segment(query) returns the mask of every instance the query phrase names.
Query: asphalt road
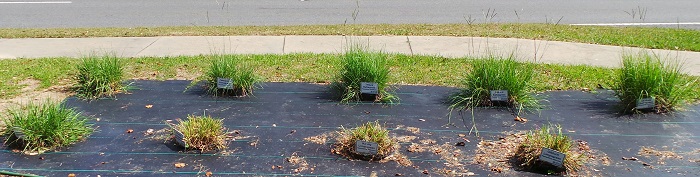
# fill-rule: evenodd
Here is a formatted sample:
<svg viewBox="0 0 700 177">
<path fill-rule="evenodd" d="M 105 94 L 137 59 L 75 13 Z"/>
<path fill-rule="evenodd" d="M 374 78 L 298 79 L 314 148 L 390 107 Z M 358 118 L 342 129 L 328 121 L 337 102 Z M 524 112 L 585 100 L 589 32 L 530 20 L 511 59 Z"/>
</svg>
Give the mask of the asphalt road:
<svg viewBox="0 0 700 177">
<path fill-rule="evenodd" d="M 150 26 L 207 26 L 331 24 L 340 24 L 347 23 L 368 24 L 387 23 L 391 24 L 408 23 L 465 23 L 504 22 L 579 24 L 615 25 L 609 23 L 633 23 L 617 25 L 636 25 L 677 27 L 700 29 L 700 1 L 696 0 L 526 0 L 349 0 L 71 0 L 0 0 L 0 28 L 38 28 L 61 27 L 127 27 Z"/>
</svg>

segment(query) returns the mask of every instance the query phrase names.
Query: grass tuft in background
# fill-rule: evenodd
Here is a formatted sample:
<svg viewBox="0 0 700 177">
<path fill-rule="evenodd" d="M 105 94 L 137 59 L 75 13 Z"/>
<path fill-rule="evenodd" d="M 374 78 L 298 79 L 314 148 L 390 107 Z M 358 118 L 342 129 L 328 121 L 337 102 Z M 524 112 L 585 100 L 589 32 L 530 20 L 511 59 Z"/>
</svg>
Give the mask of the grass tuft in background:
<svg viewBox="0 0 700 177">
<path fill-rule="evenodd" d="M 514 56 L 510 56 L 503 58 L 495 56 L 490 56 L 486 58 L 473 60 L 472 70 L 468 73 L 463 81 L 463 87 L 460 92 L 453 95 L 450 99 L 451 104 L 450 109 L 468 109 L 481 106 L 493 106 L 496 104 L 490 101 L 490 90 L 508 90 L 508 99 L 507 106 L 513 106 L 521 108 L 531 108 L 539 106 L 538 102 L 534 97 L 529 94 L 532 79 L 534 75 L 534 68 L 530 65 L 517 62 Z"/>
<path fill-rule="evenodd" d="M 636 109 L 638 99 L 645 98 L 655 98 L 655 110 L 660 113 L 672 111 L 677 109 L 697 96 L 693 89 L 698 87 L 697 79 L 693 79 L 686 76 L 681 73 L 682 65 L 679 61 L 670 59 L 664 59 L 660 56 L 655 54 L 650 54 L 647 52 L 642 52 L 632 55 L 624 54 L 622 60 L 623 66 L 619 71 L 618 78 L 616 82 L 616 94 L 621 100 L 621 113 L 636 113 L 641 112 Z"/>
<path fill-rule="evenodd" d="M 207 86 L 207 92 L 210 94 L 220 96 L 224 95 L 243 96 L 252 95 L 256 85 L 262 80 L 254 72 L 252 65 L 245 63 L 241 55 L 214 55 L 210 66 L 209 67 L 204 76 Z M 218 88 L 217 84 L 218 78 L 226 79 L 230 79 L 230 88 L 224 89 Z"/>
<path fill-rule="evenodd" d="M 366 46 L 358 44 L 351 44 L 341 57 L 342 68 L 338 77 L 338 81 L 331 85 L 333 89 L 342 94 L 341 98 L 341 103 L 347 103 L 361 100 L 361 82 L 372 82 L 377 83 L 378 89 L 378 96 L 372 101 L 387 103 L 391 103 L 398 100 L 398 97 L 387 91 L 389 88 L 389 75 L 388 54 L 381 52 L 369 52 Z"/>
<path fill-rule="evenodd" d="M 268 82 L 296 82 L 329 83 L 338 79 L 338 71 L 342 69 L 342 54 L 320 54 L 298 53 L 281 55 L 270 54 L 254 55 L 237 55 L 243 60 L 255 62 L 246 62 L 255 68 L 255 72 Z M 388 84 L 449 86 L 454 87 L 463 86 L 464 74 L 454 74 L 460 71 L 470 70 L 481 57 L 449 58 L 435 56 L 387 54 L 387 65 L 390 69 L 391 77 L 387 80 Z M 0 99 L 7 99 L 19 96 L 27 92 L 21 90 L 32 85 L 22 84 L 29 79 L 39 81 L 39 87 L 32 91 L 37 91 L 70 85 L 77 72 L 75 66 L 81 62 L 73 58 L 43 58 L 33 59 L 0 60 Z M 552 90 L 574 90 L 602 88 L 606 89 L 614 88 L 619 69 L 580 65 L 545 64 L 537 63 L 522 63 L 533 69 L 530 92 L 540 92 Z M 125 79 L 155 80 L 194 80 L 203 75 L 210 66 L 214 57 L 206 55 L 198 56 L 154 57 L 120 58 L 124 65 Z M 700 87 L 695 87 L 692 92 L 693 99 L 700 99 Z M 697 75 L 688 78 L 698 79 Z"/>
<path fill-rule="evenodd" d="M 74 77 L 77 82 L 76 91 L 78 96 L 83 98 L 92 99 L 107 96 L 113 96 L 118 93 L 126 90 L 126 86 L 123 85 L 122 80 L 124 76 L 124 66 L 120 59 L 112 55 L 107 55 L 103 56 L 91 56 L 83 58 L 81 63 L 77 65 L 78 74 Z"/>
</svg>

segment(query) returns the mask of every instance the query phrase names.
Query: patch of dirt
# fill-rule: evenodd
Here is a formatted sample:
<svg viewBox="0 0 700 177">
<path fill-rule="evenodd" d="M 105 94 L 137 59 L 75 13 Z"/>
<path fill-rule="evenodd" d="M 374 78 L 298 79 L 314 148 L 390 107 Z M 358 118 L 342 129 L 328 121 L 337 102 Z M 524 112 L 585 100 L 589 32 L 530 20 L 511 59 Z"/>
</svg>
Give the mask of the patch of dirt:
<svg viewBox="0 0 700 177">
<path fill-rule="evenodd" d="M 468 159 L 462 150 L 455 148 L 455 146 L 451 144 L 444 144 L 440 145 L 435 145 L 430 147 L 431 151 L 440 156 L 441 161 L 442 160 L 446 162 L 442 164 L 446 167 L 432 170 L 437 171 L 444 175 L 452 176 L 468 174 L 467 177 L 475 174 L 471 173 L 466 169 L 464 164 L 462 164 L 460 159 Z"/>
<path fill-rule="evenodd" d="M 407 127 L 406 130 L 415 134 L 419 134 L 420 132 L 420 128 L 414 127 Z"/>
<path fill-rule="evenodd" d="M 179 66 L 176 70 L 175 74 L 176 74 L 172 80 L 193 80 L 197 79 L 200 75 L 196 73 L 192 73 L 187 70 L 187 69 L 180 67 Z"/>
<path fill-rule="evenodd" d="M 499 173 L 504 173 L 508 172 L 513 168 L 511 163 L 510 163 L 509 159 L 514 156 L 518 147 L 524 140 L 526 134 L 520 133 L 511 134 L 504 137 L 497 141 L 481 140 L 477 145 L 476 155 L 473 162 L 487 167 L 490 170 Z"/>
<path fill-rule="evenodd" d="M 638 155 L 648 157 L 654 157 L 658 158 L 657 160 L 657 164 L 665 164 L 666 160 L 671 159 L 682 159 L 684 158 L 676 153 L 676 152 L 664 150 L 659 150 L 652 147 L 647 147 L 643 146 L 639 149 Z"/>
<path fill-rule="evenodd" d="M 299 156 L 298 157 L 296 152 L 295 152 L 289 157 L 285 158 L 286 162 L 290 163 L 292 167 L 297 167 L 291 170 L 295 173 L 299 173 L 302 172 L 306 170 L 311 170 L 313 173 L 314 169 L 315 168 L 310 168 L 310 166 L 306 160 L 302 157 Z"/>
<path fill-rule="evenodd" d="M 66 98 L 73 94 L 70 90 L 68 84 L 60 83 L 56 85 L 46 89 L 39 89 L 40 85 L 40 81 L 32 79 L 28 79 L 17 83 L 20 85 L 25 85 L 25 87 L 20 90 L 21 94 L 13 98 L 7 99 L 0 99 L 0 117 L 4 117 L 8 109 L 12 109 L 18 107 L 24 106 L 31 102 L 37 103 L 47 101 L 51 101 L 58 102 L 62 101 Z M 4 129 L 4 123 L 2 119 L 0 119 L 0 130 Z"/>
<path fill-rule="evenodd" d="M 437 141 L 430 139 L 419 140 L 419 143 L 412 143 L 407 149 L 408 152 L 413 153 L 422 153 L 427 152 L 439 156 L 440 159 L 443 166 L 434 168 L 427 172 L 440 175 L 449 176 L 468 176 L 477 175 L 472 172 L 469 172 L 465 167 L 462 160 L 465 159 L 469 159 L 472 157 L 467 157 L 466 152 L 462 151 L 459 147 L 462 146 L 457 146 L 452 143 L 448 143 L 440 144 L 439 145 Z"/>
<path fill-rule="evenodd" d="M 390 161 L 396 161 L 399 165 L 406 166 L 411 166 L 413 165 L 412 161 L 408 159 L 408 157 L 404 155 L 397 151 L 393 154 L 379 161 L 382 163 L 384 163 Z"/>
<path fill-rule="evenodd" d="M 306 141 L 308 141 L 317 144 L 326 144 L 326 142 L 330 139 L 328 138 L 332 138 L 333 133 L 325 133 L 323 134 L 322 134 L 305 138 L 303 139 Z"/>
<path fill-rule="evenodd" d="M 162 128 L 164 129 L 155 130 L 151 129 L 143 131 L 144 138 L 136 142 L 138 144 L 142 143 L 147 140 L 150 141 L 159 141 L 164 142 L 172 138 L 172 133 L 170 128 Z"/>
<path fill-rule="evenodd" d="M 415 135 L 419 135 L 420 133 L 420 128 L 414 127 L 407 127 L 404 125 L 397 125 L 395 129 L 398 130 L 404 130 L 411 133 Z"/>
<path fill-rule="evenodd" d="M 417 136 L 398 136 L 400 137 L 396 137 L 396 139 L 398 142 L 405 143 L 410 142 L 418 138 Z"/>
<path fill-rule="evenodd" d="M 425 146 L 419 144 L 413 143 L 408 147 L 407 151 L 410 152 L 414 152 L 418 153 L 426 151 L 425 150 Z"/>
<path fill-rule="evenodd" d="M 437 143 L 435 140 L 429 139 L 422 139 L 424 140 L 420 140 L 419 142 L 424 145 L 433 145 Z"/>
</svg>

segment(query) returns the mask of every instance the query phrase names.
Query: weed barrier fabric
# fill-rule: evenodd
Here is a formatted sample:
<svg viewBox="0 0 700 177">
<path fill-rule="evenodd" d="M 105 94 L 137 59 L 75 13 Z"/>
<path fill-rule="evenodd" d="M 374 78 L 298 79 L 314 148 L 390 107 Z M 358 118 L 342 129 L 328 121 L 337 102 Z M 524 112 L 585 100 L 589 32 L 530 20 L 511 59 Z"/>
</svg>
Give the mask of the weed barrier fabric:
<svg viewBox="0 0 700 177">
<path fill-rule="evenodd" d="M 396 104 L 359 103 L 344 105 L 334 100 L 326 85 L 303 83 L 266 83 L 249 98 L 215 97 L 207 95 L 198 85 L 184 92 L 190 81 L 134 81 L 135 89 L 126 94 L 119 94 L 116 98 L 87 101 L 71 98 L 66 100 L 67 104 L 94 118 L 91 122 L 98 129 L 85 141 L 57 151 L 33 156 L 15 153 L 6 147 L 0 152 L 0 170 L 51 176 L 65 176 L 72 173 L 82 176 L 183 176 L 202 175 L 210 171 L 216 176 L 229 175 L 252 176 L 367 176 L 374 174 L 381 176 L 420 176 L 425 171 L 432 175 L 440 175 L 440 171 L 470 172 L 477 175 L 499 175 L 483 165 L 474 163 L 473 158 L 480 140 L 495 140 L 510 133 L 530 130 L 548 123 L 561 124 L 565 132 L 575 140 L 587 141 L 591 148 L 605 153 L 611 160 L 610 165 L 594 164 L 589 166 L 602 176 L 700 176 L 700 146 L 697 142 L 700 138 L 700 106 L 691 106 L 685 111 L 667 115 L 650 114 L 634 116 L 618 116 L 613 109 L 617 101 L 610 91 L 600 90 L 596 94 L 577 91 L 557 91 L 537 95 L 545 106 L 542 110 L 523 114 L 529 121 L 525 123 L 516 122 L 508 109 L 482 108 L 471 111 L 453 111 L 451 115 L 445 102 L 447 96 L 456 91 L 456 88 L 424 86 L 399 86 L 396 91 L 401 100 Z M 401 143 L 400 153 L 407 156 L 413 164 L 405 167 L 394 161 L 384 162 L 351 161 L 330 152 L 333 139 L 317 144 L 303 139 L 339 130 L 339 126 L 350 128 L 377 119 L 397 137 L 415 137 Z M 185 150 L 171 142 L 146 133 L 150 128 L 159 133 L 168 129 L 163 121 L 184 118 L 189 114 L 208 115 L 224 119 L 225 126 L 235 133 L 236 139 L 229 144 L 228 153 L 204 154 Z M 430 148 L 423 152 L 408 152 L 407 148 L 413 143 L 418 144 L 431 141 L 430 147 L 447 146 L 449 151 L 460 155 L 446 158 Z M 660 159 L 652 155 L 648 157 L 637 154 L 642 146 L 675 152 L 683 158 Z M 500 175 L 511 176 L 542 176 L 531 172 L 514 171 Z M 292 163 L 286 159 L 301 156 L 307 163 Z M 478 130 L 479 136 L 469 131 L 473 123 Z M 173 165 L 179 161 L 188 165 L 180 169 Z M 623 157 L 637 157 L 638 161 L 622 160 Z M 465 146 L 453 146 L 459 142 L 465 142 Z M 466 134 L 466 141 L 458 134 Z"/>
</svg>

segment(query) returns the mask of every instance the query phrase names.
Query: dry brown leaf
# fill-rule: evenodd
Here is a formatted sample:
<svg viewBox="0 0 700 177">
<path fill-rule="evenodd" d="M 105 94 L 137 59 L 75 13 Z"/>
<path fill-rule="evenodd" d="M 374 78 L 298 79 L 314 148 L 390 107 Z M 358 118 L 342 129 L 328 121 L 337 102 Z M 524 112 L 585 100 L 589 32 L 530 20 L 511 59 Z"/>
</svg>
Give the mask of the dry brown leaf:
<svg viewBox="0 0 700 177">
<path fill-rule="evenodd" d="M 205 175 L 208 177 L 210 177 L 214 174 L 210 171 L 208 171 L 208 173 L 207 171 Z"/>
<path fill-rule="evenodd" d="M 76 177 L 76 174 L 72 173 L 68 174 L 68 177 Z"/>
<path fill-rule="evenodd" d="M 516 116 L 514 120 L 520 122 L 527 122 L 527 119 L 519 116 Z"/>
<path fill-rule="evenodd" d="M 146 135 L 150 135 L 154 134 L 155 130 L 153 129 L 149 129 L 143 134 Z"/>
<path fill-rule="evenodd" d="M 129 129 L 125 132 L 128 133 L 133 133 L 135 131 L 133 129 Z"/>
<path fill-rule="evenodd" d="M 420 132 L 420 128 L 414 127 L 407 127 L 406 130 L 415 134 L 421 133 Z"/>
<path fill-rule="evenodd" d="M 628 157 L 622 157 L 622 160 L 625 160 L 636 161 L 639 160 L 635 157 L 631 157 L 627 158 Z"/>
<path fill-rule="evenodd" d="M 398 136 L 400 137 L 396 137 L 396 140 L 400 142 L 407 143 L 405 142 L 410 142 L 418 138 L 419 137 L 413 136 Z"/>
<path fill-rule="evenodd" d="M 498 173 L 502 173 L 503 171 L 504 170 L 500 167 L 495 167 L 497 168 L 492 168 L 491 170 Z"/>
<path fill-rule="evenodd" d="M 182 168 L 186 166 L 186 164 L 184 163 L 178 162 L 179 163 L 175 163 L 174 166 L 177 168 Z"/>
<path fill-rule="evenodd" d="M 408 147 L 407 151 L 410 152 L 422 152 L 424 151 L 424 147 L 418 144 L 413 143 Z"/>
<path fill-rule="evenodd" d="M 418 141 L 422 144 L 427 145 L 432 145 L 438 143 L 434 140 L 430 139 L 425 139 Z"/>
</svg>

